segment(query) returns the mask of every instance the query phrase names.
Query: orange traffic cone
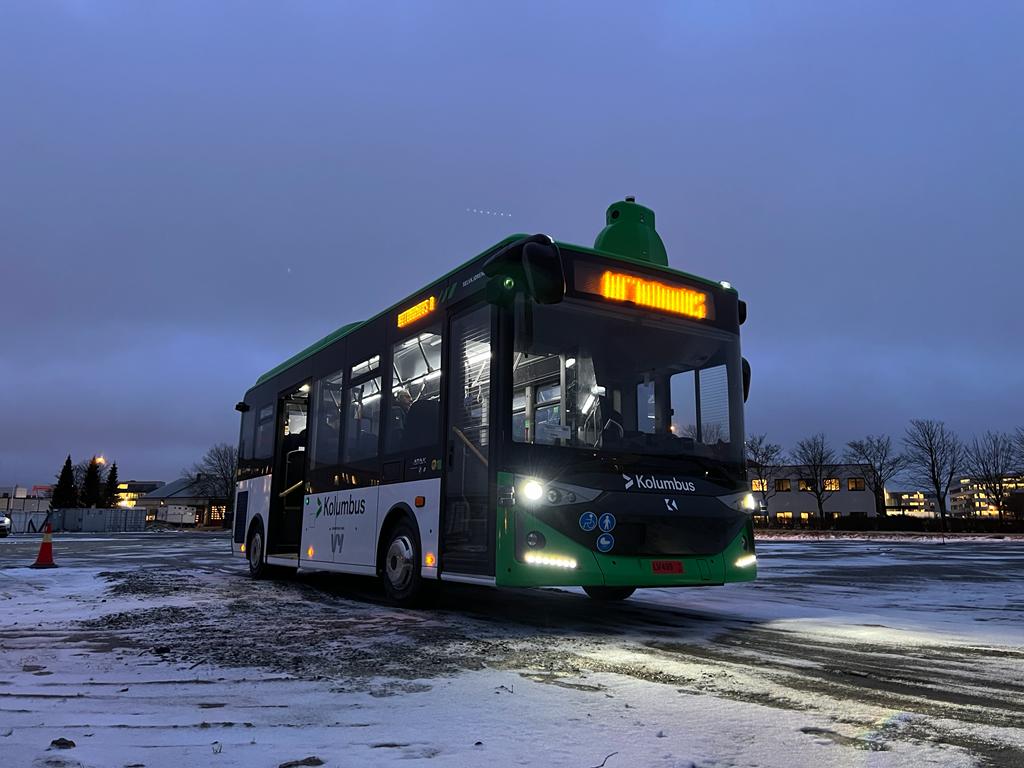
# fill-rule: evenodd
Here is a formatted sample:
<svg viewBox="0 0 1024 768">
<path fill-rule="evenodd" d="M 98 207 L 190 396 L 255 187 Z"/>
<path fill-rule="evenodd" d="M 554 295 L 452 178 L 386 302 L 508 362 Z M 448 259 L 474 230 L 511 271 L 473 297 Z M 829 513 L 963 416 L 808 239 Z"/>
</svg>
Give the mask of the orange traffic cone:
<svg viewBox="0 0 1024 768">
<path fill-rule="evenodd" d="M 37 558 L 31 568 L 53 568 L 57 566 L 53 559 L 52 536 L 52 525 L 48 522 L 44 525 L 43 538 Z"/>
</svg>

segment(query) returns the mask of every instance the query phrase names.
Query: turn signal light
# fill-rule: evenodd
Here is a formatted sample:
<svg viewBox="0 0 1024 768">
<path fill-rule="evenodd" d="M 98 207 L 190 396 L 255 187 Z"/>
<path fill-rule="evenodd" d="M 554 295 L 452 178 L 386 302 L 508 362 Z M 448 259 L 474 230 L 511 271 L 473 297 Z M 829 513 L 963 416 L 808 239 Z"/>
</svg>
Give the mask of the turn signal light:
<svg viewBox="0 0 1024 768">
<path fill-rule="evenodd" d="M 424 562 L 427 567 L 432 567 L 436 566 L 436 556 L 431 552 L 427 552 L 424 558 Z"/>
</svg>

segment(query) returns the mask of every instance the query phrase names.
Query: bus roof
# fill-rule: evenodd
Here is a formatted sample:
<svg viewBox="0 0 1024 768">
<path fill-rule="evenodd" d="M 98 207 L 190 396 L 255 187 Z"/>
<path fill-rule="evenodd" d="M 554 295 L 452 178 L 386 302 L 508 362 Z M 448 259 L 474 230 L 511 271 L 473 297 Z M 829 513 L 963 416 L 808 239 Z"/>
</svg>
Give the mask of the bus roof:
<svg viewBox="0 0 1024 768">
<path fill-rule="evenodd" d="M 407 297 L 393 304 L 367 320 L 348 323 L 305 348 L 259 377 L 253 386 L 254 388 L 308 358 L 367 323 L 398 308 L 428 288 L 442 282 L 482 257 L 504 246 L 530 235 L 520 233 L 511 235 L 457 266 Z M 605 258 L 635 264 L 702 283 L 720 290 L 724 289 L 736 293 L 734 288 L 727 288 L 720 283 L 665 266 L 654 264 L 647 260 L 573 244 L 555 241 L 559 247 L 599 256 Z"/>
</svg>

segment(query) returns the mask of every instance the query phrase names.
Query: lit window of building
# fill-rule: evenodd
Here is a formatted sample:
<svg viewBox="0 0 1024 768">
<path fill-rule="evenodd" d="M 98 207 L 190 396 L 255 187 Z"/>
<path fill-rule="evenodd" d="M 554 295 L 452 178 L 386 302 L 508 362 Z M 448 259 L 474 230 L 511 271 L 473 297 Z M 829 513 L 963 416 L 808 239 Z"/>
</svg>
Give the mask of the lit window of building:
<svg viewBox="0 0 1024 768">
<path fill-rule="evenodd" d="M 864 491 L 866 488 L 864 478 L 848 478 L 847 483 L 847 491 Z"/>
<path fill-rule="evenodd" d="M 763 479 L 756 479 L 752 481 L 752 491 L 757 492 L 763 492 L 767 490 L 767 481 Z"/>
<path fill-rule="evenodd" d="M 826 478 L 824 481 L 824 490 L 827 492 L 838 492 L 840 489 L 840 482 L 838 478 Z"/>
</svg>

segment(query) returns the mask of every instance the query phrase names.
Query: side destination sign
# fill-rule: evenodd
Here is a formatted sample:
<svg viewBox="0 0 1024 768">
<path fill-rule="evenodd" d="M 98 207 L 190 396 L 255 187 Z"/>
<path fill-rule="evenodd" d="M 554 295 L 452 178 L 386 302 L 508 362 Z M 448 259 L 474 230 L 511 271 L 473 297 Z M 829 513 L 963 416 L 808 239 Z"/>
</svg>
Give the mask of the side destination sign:
<svg viewBox="0 0 1024 768">
<path fill-rule="evenodd" d="M 434 311 L 436 307 L 436 296 L 430 296 L 430 297 L 406 309 L 400 313 L 397 318 L 397 327 L 402 328 L 413 323 Z"/>
</svg>

